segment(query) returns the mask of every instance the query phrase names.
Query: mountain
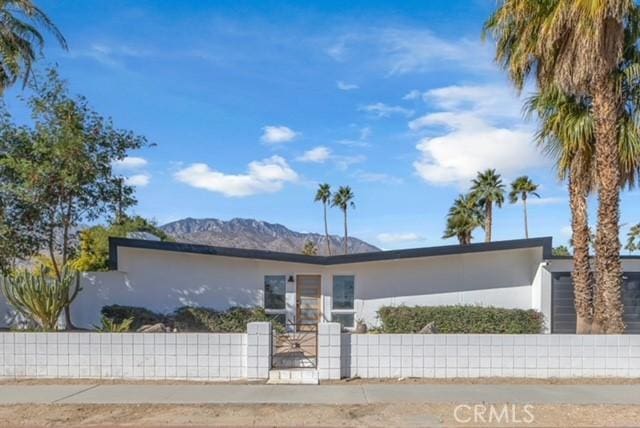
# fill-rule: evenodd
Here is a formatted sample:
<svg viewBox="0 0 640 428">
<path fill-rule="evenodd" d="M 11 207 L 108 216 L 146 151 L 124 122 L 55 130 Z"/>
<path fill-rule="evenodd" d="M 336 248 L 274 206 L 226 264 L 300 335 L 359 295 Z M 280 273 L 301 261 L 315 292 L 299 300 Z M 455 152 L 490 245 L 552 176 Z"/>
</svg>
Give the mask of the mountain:
<svg viewBox="0 0 640 428">
<path fill-rule="evenodd" d="M 227 221 L 215 219 L 201 219 L 185 218 L 159 227 L 178 242 L 184 242 L 217 246 L 254 249 L 293 253 L 302 253 L 305 242 L 310 241 L 314 242 L 318 248 L 318 255 L 327 255 L 325 236 L 320 234 L 295 232 L 280 224 L 274 224 L 258 220 L 237 218 Z M 349 237 L 348 242 L 349 253 L 359 253 L 380 251 L 380 249 L 357 238 Z M 330 234 L 331 248 L 333 255 L 343 253 L 344 238 Z"/>
</svg>

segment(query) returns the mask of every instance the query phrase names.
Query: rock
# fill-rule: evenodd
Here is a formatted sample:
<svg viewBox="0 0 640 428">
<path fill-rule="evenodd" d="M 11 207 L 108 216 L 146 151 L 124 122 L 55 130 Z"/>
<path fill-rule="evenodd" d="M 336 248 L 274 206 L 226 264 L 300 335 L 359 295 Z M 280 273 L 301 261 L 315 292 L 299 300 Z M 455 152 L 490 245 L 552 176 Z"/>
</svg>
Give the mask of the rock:
<svg viewBox="0 0 640 428">
<path fill-rule="evenodd" d="M 355 333 L 360 334 L 366 334 L 368 330 L 366 323 L 362 322 L 357 322 L 356 325 Z"/>
<path fill-rule="evenodd" d="M 419 332 L 419 334 L 437 334 L 438 330 L 436 326 L 434 321 L 433 321 L 431 322 L 430 322 L 422 328 Z"/>
<path fill-rule="evenodd" d="M 137 330 L 137 332 L 146 333 L 162 333 L 170 331 L 163 323 L 156 323 L 158 324 L 148 325 L 144 325 Z"/>
</svg>

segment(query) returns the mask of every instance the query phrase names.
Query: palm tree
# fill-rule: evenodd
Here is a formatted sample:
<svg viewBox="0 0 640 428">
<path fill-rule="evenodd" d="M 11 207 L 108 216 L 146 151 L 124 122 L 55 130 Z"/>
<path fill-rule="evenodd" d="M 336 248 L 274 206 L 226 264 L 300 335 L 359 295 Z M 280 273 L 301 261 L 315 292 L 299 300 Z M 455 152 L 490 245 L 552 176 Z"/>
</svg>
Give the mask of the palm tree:
<svg viewBox="0 0 640 428">
<path fill-rule="evenodd" d="M 485 242 L 491 242 L 492 238 L 493 206 L 494 204 L 498 207 L 502 207 L 504 200 L 504 185 L 502 182 L 500 174 L 496 173 L 495 169 L 488 169 L 483 172 L 479 172 L 476 178 L 472 181 L 471 194 L 472 198 L 484 209 L 485 231 Z"/>
<path fill-rule="evenodd" d="M 596 186 L 595 167 L 595 126 L 591 100 L 587 97 L 570 96 L 553 87 L 528 99 L 526 105 L 526 110 L 529 114 L 537 113 L 540 125 L 536 138 L 543 150 L 555 160 L 560 179 L 568 179 L 571 212 L 573 257 L 574 268 L 572 273 L 577 317 L 577 333 L 603 332 L 606 326 L 608 312 L 615 309 L 608 308 L 606 297 L 603 289 L 594 289 L 594 280 L 589 259 L 589 251 L 594 237 L 589 227 L 587 203 L 589 194 L 594 191 Z M 639 88 L 624 76 L 622 84 L 628 104 L 619 121 L 620 131 L 618 135 L 619 153 L 619 168 L 621 172 L 621 186 L 633 187 L 637 181 L 640 158 L 640 133 L 635 121 Z"/>
<path fill-rule="evenodd" d="M 331 256 L 331 249 L 329 236 L 328 232 L 327 215 L 327 206 L 331 199 L 332 194 L 331 192 L 330 185 L 326 183 L 320 184 L 316 193 L 314 201 L 316 202 L 321 201 L 323 205 L 324 215 L 324 222 L 325 236 L 327 247 L 328 255 Z"/>
<path fill-rule="evenodd" d="M 514 204 L 521 200 L 523 204 L 524 216 L 525 238 L 529 238 L 528 230 L 527 201 L 529 194 L 538 198 L 540 197 L 536 190 L 538 189 L 538 185 L 534 183 L 528 176 L 520 176 L 511 183 L 511 189 L 509 196 L 510 203 Z"/>
<path fill-rule="evenodd" d="M 484 221 L 484 214 L 472 196 L 468 194 L 466 195 L 459 195 L 455 200 L 447 215 L 446 228 L 443 237 L 445 239 L 456 236 L 460 245 L 467 245 L 471 243 L 473 230 L 479 227 L 483 227 Z"/>
<path fill-rule="evenodd" d="M 349 186 L 342 186 L 338 188 L 338 192 L 333 195 L 332 206 L 337 206 L 343 211 L 344 215 L 344 254 L 348 254 L 348 229 L 347 212 L 349 207 L 355 210 L 355 205 L 353 201 L 354 197 L 354 194 Z"/>
<path fill-rule="evenodd" d="M 33 0 L 0 0 L 0 96 L 10 86 L 18 80 L 22 80 L 25 84 L 31 75 L 33 65 L 44 44 L 44 38 L 37 28 L 42 27 L 54 36 L 62 47 L 66 50 L 67 46 L 65 39 L 57 28 L 44 12 L 34 5 Z"/>
<path fill-rule="evenodd" d="M 496 41 L 496 60 L 508 73 L 518 90 L 522 89 L 527 79 L 534 75 L 539 90 L 543 91 L 555 85 L 569 94 L 589 94 L 592 98 L 592 114 L 594 118 L 595 154 L 595 172 L 599 203 L 598 210 L 598 227 L 596 241 L 596 273 L 597 289 L 602 291 L 603 302 L 607 302 L 607 333 L 620 333 L 624 331 L 624 323 L 622 318 L 621 283 L 622 269 L 620 259 L 619 213 L 620 173 L 619 165 L 618 118 L 624 106 L 623 97 L 617 81 L 618 67 L 622 63 L 624 50 L 635 43 L 625 43 L 625 38 L 637 28 L 638 8 L 634 0 L 602 0 L 596 1 L 574 0 L 504 0 L 485 24 L 484 33 L 493 35 Z"/>
</svg>

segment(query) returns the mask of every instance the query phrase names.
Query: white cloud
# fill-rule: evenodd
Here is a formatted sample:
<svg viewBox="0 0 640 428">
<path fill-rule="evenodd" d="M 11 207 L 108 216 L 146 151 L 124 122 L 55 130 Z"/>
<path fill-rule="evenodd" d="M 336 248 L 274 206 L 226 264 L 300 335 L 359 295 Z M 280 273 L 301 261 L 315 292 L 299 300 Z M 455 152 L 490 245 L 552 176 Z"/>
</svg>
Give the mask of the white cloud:
<svg viewBox="0 0 640 428">
<path fill-rule="evenodd" d="M 364 111 L 372 114 L 378 117 L 390 117 L 391 115 L 398 114 L 408 117 L 412 116 L 414 113 L 414 111 L 400 106 L 390 106 L 381 102 L 376 103 L 358 107 L 360 111 Z"/>
<path fill-rule="evenodd" d="M 569 224 L 569 226 L 565 226 L 561 228 L 561 231 L 560 231 L 563 236 L 567 238 L 571 238 L 572 236 L 572 228 Z"/>
<path fill-rule="evenodd" d="M 448 116 L 435 114 L 421 118 L 421 125 L 434 124 L 443 124 L 451 129 L 441 136 L 423 138 L 416 147 L 421 153 L 421 158 L 414 163 L 414 167 L 419 176 L 429 183 L 440 185 L 455 184 L 464 187 L 479 171 L 489 168 L 494 168 L 504 175 L 512 175 L 534 167 L 544 165 L 544 160 L 531 140 L 531 131 L 527 128 L 520 126 L 509 128 L 495 127 L 476 117 Z"/>
<path fill-rule="evenodd" d="M 294 131 L 286 126 L 274 126 L 272 125 L 263 127 L 263 133 L 261 137 L 261 141 L 268 144 L 278 144 L 290 142 L 300 135 L 299 133 Z"/>
<path fill-rule="evenodd" d="M 227 174 L 217 171 L 202 163 L 193 164 L 177 172 L 174 177 L 179 181 L 194 187 L 220 193 L 228 197 L 244 197 L 262 193 L 272 193 L 281 190 L 285 183 L 298 181 L 298 174 L 287 164 L 286 160 L 279 156 L 273 156 L 266 159 L 249 163 L 248 170 L 245 174 Z"/>
<path fill-rule="evenodd" d="M 117 160 L 113 162 L 113 167 L 121 169 L 138 169 L 144 167 L 148 164 L 147 160 L 141 157 L 130 156 L 121 160 Z"/>
<path fill-rule="evenodd" d="M 66 55 L 70 58 L 74 59 L 79 58 L 87 58 L 95 61 L 103 65 L 116 69 L 120 69 L 124 67 L 124 62 L 129 58 L 138 58 L 149 57 L 155 53 L 147 49 L 143 49 L 126 45 L 109 45 L 101 43 L 94 43 L 89 46 L 84 48 L 70 50 Z"/>
<path fill-rule="evenodd" d="M 380 34 L 383 52 L 387 55 L 388 74 L 404 74 L 414 72 L 423 72 L 436 69 L 441 69 L 445 66 L 455 65 L 470 70 L 485 70 L 493 67 L 493 54 L 489 44 L 484 44 L 476 39 L 472 40 L 466 39 L 448 40 L 437 37 L 431 32 L 427 30 L 397 29 L 387 29 Z"/>
<path fill-rule="evenodd" d="M 453 85 L 429 90 L 422 94 L 424 101 L 432 104 L 437 108 L 450 111 L 470 111 L 488 117 L 522 118 L 522 102 L 516 95 L 515 91 L 506 85 Z"/>
<path fill-rule="evenodd" d="M 354 178 L 362 182 L 376 183 L 395 184 L 400 184 L 403 182 L 402 178 L 394 176 L 389 174 L 383 173 L 369 172 L 360 170 L 354 173 Z"/>
<path fill-rule="evenodd" d="M 370 138 L 372 134 L 372 131 L 370 127 L 364 127 L 360 129 L 359 139 L 362 140 L 366 140 Z"/>
<path fill-rule="evenodd" d="M 380 243 L 385 244 L 394 244 L 410 242 L 424 241 L 425 239 L 424 237 L 418 234 L 409 232 L 411 233 L 381 233 L 377 235 L 377 239 Z"/>
<path fill-rule="evenodd" d="M 143 187 L 147 186 L 150 182 L 151 176 L 145 173 L 140 173 L 142 174 L 136 174 L 125 178 L 125 184 L 130 186 Z"/>
<path fill-rule="evenodd" d="M 538 206 L 555 205 L 564 203 L 568 200 L 563 197 L 546 197 L 538 198 L 530 196 L 527 200 L 527 205 L 531 206 L 532 205 Z M 523 204 L 519 199 L 518 204 Z"/>
<path fill-rule="evenodd" d="M 296 159 L 302 162 L 323 163 L 328 160 L 331 156 L 331 150 L 324 146 L 319 146 L 307 151 L 301 156 Z"/>
<path fill-rule="evenodd" d="M 416 100 L 421 98 L 422 97 L 422 93 L 419 90 L 415 89 L 413 90 L 412 90 L 403 96 L 402 100 Z"/>
<path fill-rule="evenodd" d="M 335 142 L 341 145 L 352 147 L 367 147 L 371 146 L 369 142 L 360 140 L 342 139 L 343 140 L 338 140 Z"/>
<path fill-rule="evenodd" d="M 429 90 L 423 94 L 424 100 L 440 110 L 417 118 L 409 122 L 408 126 L 413 131 L 427 131 L 428 136 L 422 138 L 416 146 L 421 156 L 413 165 L 419 176 L 429 183 L 440 185 L 454 184 L 465 188 L 477 172 L 489 168 L 496 168 L 502 175 L 511 176 L 546 164 L 545 160 L 539 152 L 533 142 L 533 133 L 531 128 L 519 121 L 520 103 L 508 88 L 494 85 L 451 86 Z"/>
<path fill-rule="evenodd" d="M 337 88 L 344 91 L 348 91 L 358 89 L 359 87 L 357 84 L 347 83 L 343 81 L 337 81 L 336 84 L 337 84 Z"/>
<path fill-rule="evenodd" d="M 358 163 L 364 162 L 367 158 L 363 155 L 355 155 L 353 156 L 333 156 L 332 158 L 336 166 L 340 170 L 345 171 L 351 166 Z"/>
</svg>

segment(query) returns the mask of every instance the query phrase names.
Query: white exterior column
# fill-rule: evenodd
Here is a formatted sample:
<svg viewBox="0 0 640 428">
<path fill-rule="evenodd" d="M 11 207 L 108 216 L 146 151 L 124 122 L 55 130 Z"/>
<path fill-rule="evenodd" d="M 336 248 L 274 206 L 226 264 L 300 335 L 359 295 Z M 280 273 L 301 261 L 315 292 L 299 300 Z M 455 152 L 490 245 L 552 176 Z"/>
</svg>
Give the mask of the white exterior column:
<svg viewBox="0 0 640 428">
<path fill-rule="evenodd" d="M 268 379 L 271 366 L 271 353 L 272 327 L 270 322 L 252 322 L 247 324 L 247 377 L 249 380 Z"/>
<path fill-rule="evenodd" d="M 341 327 L 339 323 L 328 322 L 318 324 L 318 349 L 317 362 L 319 379 L 324 380 L 339 380 L 341 376 Z"/>
</svg>

